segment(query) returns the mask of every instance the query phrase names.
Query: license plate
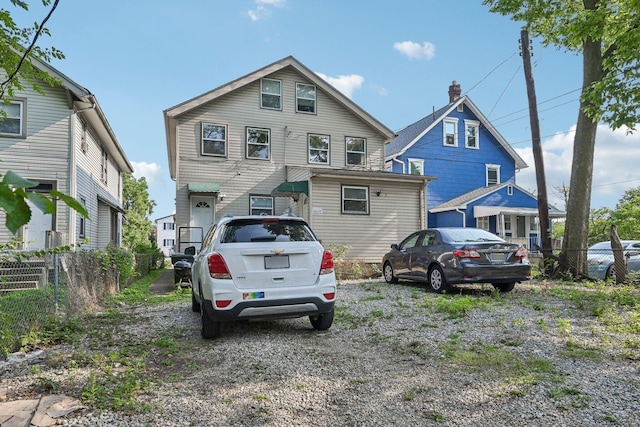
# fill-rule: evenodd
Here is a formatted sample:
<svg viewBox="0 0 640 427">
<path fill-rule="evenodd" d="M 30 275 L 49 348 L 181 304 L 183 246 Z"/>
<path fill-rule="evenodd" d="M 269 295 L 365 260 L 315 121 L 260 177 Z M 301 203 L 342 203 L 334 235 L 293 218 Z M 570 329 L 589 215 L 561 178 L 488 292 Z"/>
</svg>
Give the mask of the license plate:
<svg viewBox="0 0 640 427">
<path fill-rule="evenodd" d="M 264 256 L 265 269 L 281 269 L 290 267 L 289 262 L 289 255 L 281 255 L 279 256 Z"/>
<path fill-rule="evenodd" d="M 487 255 L 490 261 L 495 262 L 503 262 L 506 260 L 507 254 L 505 253 L 492 253 Z"/>
</svg>

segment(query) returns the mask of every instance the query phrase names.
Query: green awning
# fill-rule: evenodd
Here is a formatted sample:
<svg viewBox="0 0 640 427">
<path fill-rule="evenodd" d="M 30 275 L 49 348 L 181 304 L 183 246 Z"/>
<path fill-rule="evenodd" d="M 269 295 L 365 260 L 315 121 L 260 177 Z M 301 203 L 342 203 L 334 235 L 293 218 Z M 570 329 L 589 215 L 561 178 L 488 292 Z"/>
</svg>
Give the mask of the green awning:
<svg viewBox="0 0 640 427">
<path fill-rule="evenodd" d="M 284 182 L 277 186 L 271 193 L 272 196 L 279 197 L 292 197 L 303 193 L 308 196 L 308 181 Z"/>
<path fill-rule="evenodd" d="M 214 183 L 188 183 L 188 193 L 218 193 L 220 190 L 220 184 Z"/>
</svg>

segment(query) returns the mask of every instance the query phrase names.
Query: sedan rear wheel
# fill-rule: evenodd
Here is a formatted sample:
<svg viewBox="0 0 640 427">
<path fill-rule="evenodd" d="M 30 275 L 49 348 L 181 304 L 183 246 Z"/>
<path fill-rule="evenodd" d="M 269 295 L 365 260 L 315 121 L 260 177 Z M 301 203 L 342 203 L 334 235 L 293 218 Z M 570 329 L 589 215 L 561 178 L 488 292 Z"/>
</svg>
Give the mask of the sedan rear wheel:
<svg viewBox="0 0 640 427">
<path fill-rule="evenodd" d="M 430 287 L 434 292 L 439 293 L 446 293 L 450 288 L 447 283 L 446 278 L 442 270 L 438 265 L 434 265 L 429 271 L 429 278 L 428 282 Z"/>
<path fill-rule="evenodd" d="M 394 276 L 393 268 L 389 262 L 386 262 L 383 268 L 383 272 L 384 278 L 387 283 L 398 283 L 398 278 Z"/>
<path fill-rule="evenodd" d="M 515 282 L 511 282 L 507 283 L 493 283 L 494 288 L 503 293 L 512 291 L 513 290 L 515 286 Z"/>
<path fill-rule="evenodd" d="M 615 271 L 615 267 L 613 263 L 612 265 L 608 267 L 607 272 L 606 270 L 605 280 L 612 279 L 614 279 L 616 274 Z"/>
<path fill-rule="evenodd" d="M 333 322 L 334 316 L 334 308 L 331 311 L 313 316 L 309 316 L 310 321 L 312 325 L 315 330 L 326 330 L 330 328 Z"/>
</svg>

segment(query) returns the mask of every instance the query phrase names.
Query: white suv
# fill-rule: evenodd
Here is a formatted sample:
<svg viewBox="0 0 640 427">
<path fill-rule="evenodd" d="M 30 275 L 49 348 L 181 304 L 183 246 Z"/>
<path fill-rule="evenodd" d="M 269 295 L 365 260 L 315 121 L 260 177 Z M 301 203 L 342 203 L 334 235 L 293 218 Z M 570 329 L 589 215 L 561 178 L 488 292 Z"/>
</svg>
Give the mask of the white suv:
<svg viewBox="0 0 640 427">
<path fill-rule="evenodd" d="M 247 216 L 235 217 L 227 216 L 211 227 L 204 239 L 201 250 L 194 258 L 192 269 L 192 310 L 201 313 L 202 337 L 206 339 L 220 336 L 220 322 L 249 319 L 309 317 L 313 328 L 317 330 L 325 330 L 332 326 L 337 289 L 332 252 L 324 249 L 306 222 L 301 218 L 290 216 Z"/>
</svg>

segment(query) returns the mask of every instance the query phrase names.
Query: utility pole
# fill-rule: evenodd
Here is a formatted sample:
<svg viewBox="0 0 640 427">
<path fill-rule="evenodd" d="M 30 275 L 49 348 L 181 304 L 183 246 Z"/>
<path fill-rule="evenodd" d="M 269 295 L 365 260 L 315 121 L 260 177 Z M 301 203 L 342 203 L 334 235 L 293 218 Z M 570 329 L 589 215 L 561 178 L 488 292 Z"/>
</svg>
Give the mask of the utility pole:
<svg viewBox="0 0 640 427">
<path fill-rule="evenodd" d="M 531 132 L 532 136 L 532 146 L 536 173 L 537 193 L 539 220 L 543 257 L 545 261 L 551 257 L 552 253 L 548 201 L 542 148 L 541 146 L 540 131 L 535 88 L 530 59 L 532 55 L 529 42 L 528 31 L 524 28 L 521 32 L 520 47 L 524 70 L 528 99 Z"/>
</svg>

